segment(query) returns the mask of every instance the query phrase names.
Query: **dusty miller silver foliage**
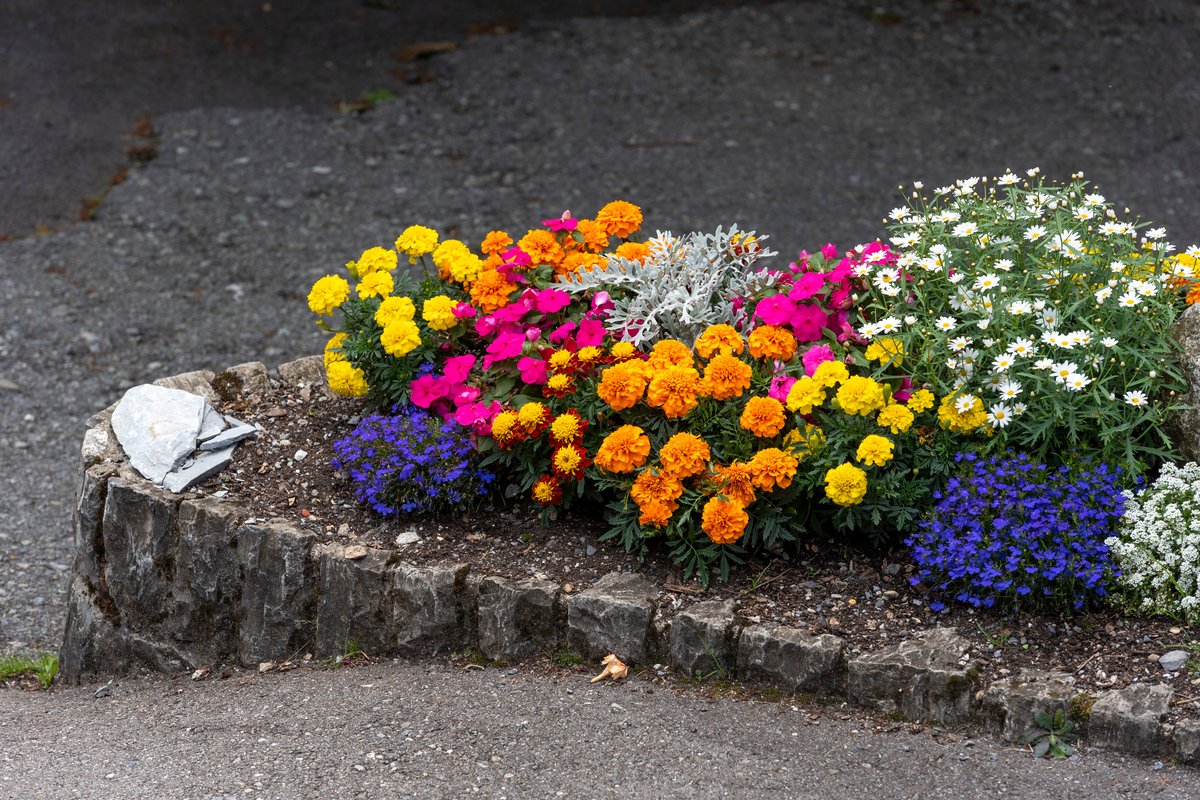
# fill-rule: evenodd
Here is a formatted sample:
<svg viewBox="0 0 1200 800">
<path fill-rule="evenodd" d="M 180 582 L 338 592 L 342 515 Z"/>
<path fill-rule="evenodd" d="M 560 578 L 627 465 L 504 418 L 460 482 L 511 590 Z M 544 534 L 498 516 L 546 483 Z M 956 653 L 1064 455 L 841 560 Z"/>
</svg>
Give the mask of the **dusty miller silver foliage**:
<svg viewBox="0 0 1200 800">
<path fill-rule="evenodd" d="M 732 299 L 756 297 L 777 282 L 779 276 L 754 265 L 760 260 L 778 255 L 762 246 L 765 239 L 731 226 L 727 231 L 719 228 L 713 233 L 692 232 L 681 237 L 660 230 L 648 243 L 650 255 L 642 262 L 611 256 L 605 265 L 572 274 L 560 287 L 570 292 L 607 291 L 615 305 L 605 323 L 609 331 L 639 347 L 669 337 L 691 344 L 709 325 L 727 323 L 740 328 L 753 309 L 749 301 L 736 310 Z M 757 247 L 745 247 L 751 241 Z"/>
</svg>

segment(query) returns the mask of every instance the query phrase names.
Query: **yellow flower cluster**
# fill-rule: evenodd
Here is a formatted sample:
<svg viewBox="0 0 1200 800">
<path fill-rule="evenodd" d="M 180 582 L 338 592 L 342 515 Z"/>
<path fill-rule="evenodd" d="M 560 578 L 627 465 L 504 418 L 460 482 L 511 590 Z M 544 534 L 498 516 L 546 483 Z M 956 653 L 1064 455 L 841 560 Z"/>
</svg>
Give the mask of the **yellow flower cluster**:
<svg viewBox="0 0 1200 800">
<path fill-rule="evenodd" d="M 355 367 L 345 360 L 337 360 L 327 365 L 327 378 L 330 389 L 337 394 L 346 397 L 358 397 L 366 394 L 368 387 L 363 371 Z"/>
<path fill-rule="evenodd" d="M 438 234 L 430 228 L 418 225 L 414 225 L 405 229 L 395 242 L 396 250 L 407 255 L 411 264 L 415 264 L 418 258 L 435 250 L 438 245 Z"/>
<path fill-rule="evenodd" d="M 856 460 L 862 463 L 872 466 L 884 466 L 893 459 L 894 451 L 894 443 L 886 437 L 870 434 L 864 438 L 857 449 Z"/>
<path fill-rule="evenodd" d="M 314 313 L 325 316 L 329 315 L 344 302 L 349 298 L 350 290 L 348 282 L 340 276 L 326 275 L 316 281 L 311 289 L 307 299 L 309 309 Z"/>
<path fill-rule="evenodd" d="M 836 394 L 836 399 L 844 413 L 851 415 L 860 415 L 865 416 L 883 408 L 886 403 L 883 385 L 871 378 L 862 376 L 851 376 L 843 381 Z"/>
<path fill-rule="evenodd" d="M 960 396 L 956 393 L 952 393 L 944 398 L 938 408 L 938 419 L 940 427 L 955 433 L 969 434 L 987 425 L 987 414 L 983 403 L 980 398 L 967 395 Z M 969 406 L 964 410 L 959 409 L 961 399 L 970 397 Z"/>
<path fill-rule="evenodd" d="M 458 303 L 446 295 L 439 295 L 426 300 L 423 305 L 422 317 L 431 329 L 445 331 L 455 327 L 459 320 L 453 313 Z"/>
<path fill-rule="evenodd" d="M 912 427 L 915 417 L 912 411 L 904 405 L 891 403 L 880 411 L 876 419 L 878 426 L 889 429 L 894 434 L 905 433 Z"/>
<path fill-rule="evenodd" d="M 866 473 L 861 469 L 849 463 L 844 463 L 827 471 L 825 477 L 825 494 L 831 501 L 840 506 L 848 506 L 860 504 L 867 493 L 868 483 Z"/>
<path fill-rule="evenodd" d="M 885 337 L 872 342 L 867 348 L 864 354 L 865 358 L 869 361 L 884 363 L 889 361 L 897 366 L 903 364 L 904 347 L 902 341 L 894 338 Z"/>
</svg>

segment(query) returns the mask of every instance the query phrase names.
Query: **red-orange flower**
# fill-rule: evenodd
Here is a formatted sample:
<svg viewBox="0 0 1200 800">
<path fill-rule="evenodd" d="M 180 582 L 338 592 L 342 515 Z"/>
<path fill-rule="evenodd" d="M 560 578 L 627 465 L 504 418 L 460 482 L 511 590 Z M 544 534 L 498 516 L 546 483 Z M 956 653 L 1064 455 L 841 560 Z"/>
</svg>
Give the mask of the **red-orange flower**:
<svg viewBox="0 0 1200 800">
<path fill-rule="evenodd" d="M 560 503 L 562 496 L 562 487 L 559 479 L 551 475 L 542 475 L 534 484 L 531 491 L 532 499 L 545 507 Z"/>
<path fill-rule="evenodd" d="M 494 269 L 487 269 L 482 271 L 470 287 L 470 296 L 474 305 L 485 313 L 489 313 L 508 305 L 512 293 L 518 288 L 516 284 L 510 281 L 501 273 Z"/>
<path fill-rule="evenodd" d="M 740 334 L 733 326 L 726 324 L 716 324 L 707 328 L 695 342 L 695 351 L 701 358 L 709 359 L 717 353 L 737 355 L 743 352 L 745 344 Z"/>
<path fill-rule="evenodd" d="M 668 418 L 679 418 L 685 416 L 698 406 L 697 394 L 699 387 L 699 373 L 691 366 L 673 366 L 656 373 L 650 382 L 647 392 L 647 404 L 653 407 L 661 407 Z"/>
<path fill-rule="evenodd" d="M 513 241 L 510 235 L 503 231 L 491 231 L 485 236 L 480 248 L 483 253 L 490 255 L 498 255 L 512 246 Z"/>
<path fill-rule="evenodd" d="M 757 453 L 749 463 L 749 467 L 753 474 L 755 486 L 770 493 L 776 487 L 785 489 L 789 487 L 796 472 L 799 462 L 797 458 L 778 448 L 767 448 Z"/>
<path fill-rule="evenodd" d="M 526 432 L 524 426 L 520 424 L 517 412 L 510 410 L 503 410 L 492 420 L 491 435 L 500 449 L 506 450 L 526 439 Z"/>
<path fill-rule="evenodd" d="M 588 428 L 589 423 L 583 419 L 576 409 L 569 409 L 554 419 L 550 426 L 549 440 L 553 446 L 562 446 L 568 444 L 579 444 L 582 440 L 584 434 Z"/>
<path fill-rule="evenodd" d="M 652 368 L 656 370 L 679 365 L 693 366 L 694 362 L 691 350 L 682 342 L 672 339 L 664 339 L 655 343 L 649 356 L 647 362 Z"/>
<path fill-rule="evenodd" d="M 631 408 L 641 400 L 649 381 L 649 371 L 644 362 L 637 360 L 629 360 L 611 366 L 601 372 L 601 379 L 596 388 L 597 395 L 612 408 L 618 411 Z"/>
<path fill-rule="evenodd" d="M 582 446 L 575 444 L 568 444 L 559 447 L 553 451 L 551 462 L 553 473 L 561 479 L 581 479 L 585 468 L 592 463 Z"/>
<path fill-rule="evenodd" d="M 736 501 L 747 507 L 753 503 L 756 497 L 753 472 L 746 463 L 736 461 L 726 466 L 717 468 L 712 475 L 712 480 L 716 487 L 719 494 L 730 500 Z"/>
<path fill-rule="evenodd" d="M 565 256 L 565 252 L 553 233 L 547 230 L 541 229 L 537 230 L 531 230 L 518 242 L 518 246 L 530 257 L 532 266 L 536 267 L 543 264 L 556 265 L 560 263 Z"/>
</svg>

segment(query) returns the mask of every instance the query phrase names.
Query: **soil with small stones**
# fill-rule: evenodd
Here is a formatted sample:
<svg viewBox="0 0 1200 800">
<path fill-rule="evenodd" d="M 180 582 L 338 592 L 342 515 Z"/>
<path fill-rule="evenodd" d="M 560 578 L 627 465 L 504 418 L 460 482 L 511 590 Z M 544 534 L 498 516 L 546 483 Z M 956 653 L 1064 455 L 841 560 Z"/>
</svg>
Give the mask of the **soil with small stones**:
<svg viewBox="0 0 1200 800">
<path fill-rule="evenodd" d="M 1173 621 L 1125 616 L 1107 609 L 1067 617 L 953 607 L 938 614 L 930 610 L 928 598 L 906 580 L 912 570 L 902 550 L 872 551 L 833 541 L 812 542 L 790 557 L 757 558 L 706 588 L 684 576 L 663 554 L 653 554 L 642 563 L 616 545 L 598 541 L 606 527 L 602 520 L 572 513 L 542 525 L 537 508 L 498 505 L 455 517 L 382 518 L 354 499 L 350 481 L 331 466 L 334 441 L 349 434 L 365 410 L 360 402 L 332 397 L 322 388 L 279 387 L 269 394 L 225 402 L 222 411 L 262 427 L 258 437 L 240 445 L 229 469 L 200 485 L 196 491 L 235 499 L 245 506 L 244 519 L 285 519 L 338 543 L 399 550 L 410 563 L 456 562 L 469 564 L 475 573 L 519 579 L 534 576 L 560 583 L 567 593 L 577 593 L 612 571 L 638 571 L 660 587 L 658 612 L 667 618 L 701 600 L 734 599 L 743 623 L 778 622 L 816 634 L 831 633 L 845 638 L 852 656 L 894 645 L 934 626 L 952 627 L 972 644 L 972 655 L 986 683 L 1030 668 L 1061 671 L 1074 676 L 1077 688 L 1093 695 L 1143 682 L 1171 685 L 1177 694 L 1172 713 L 1177 717 L 1200 717 L 1200 656 L 1193 657 L 1190 670 L 1166 674 L 1156 662 L 1159 656 L 1175 648 L 1200 652 L 1200 629 Z M 417 543 L 397 546 L 398 534 L 416 532 Z"/>
</svg>

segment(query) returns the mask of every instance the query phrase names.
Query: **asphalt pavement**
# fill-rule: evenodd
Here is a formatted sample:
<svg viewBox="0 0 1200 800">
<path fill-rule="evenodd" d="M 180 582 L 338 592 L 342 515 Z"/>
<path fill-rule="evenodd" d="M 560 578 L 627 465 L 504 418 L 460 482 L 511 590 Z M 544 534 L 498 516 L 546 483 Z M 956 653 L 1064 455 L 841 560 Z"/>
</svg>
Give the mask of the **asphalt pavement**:
<svg viewBox="0 0 1200 800">
<path fill-rule="evenodd" d="M 1191 0 L 903 2 L 872 6 L 823 2 L 602 6 L 625 16 L 592 16 L 592 4 L 469 2 L 192 3 L 0 1 L 0 250 L 0 653 L 54 650 L 61 635 L 82 422 L 132 385 L 179 372 L 260 360 L 272 365 L 318 351 L 322 341 L 302 300 L 312 281 L 415 222 L 476 240 L 493 227 L 519 232 L 567 209 L 586 215 L 615 197 L 643 205 L 649 229 L 709 229 L 733 223 L 765 233 L 784 256 L 831 241 L 847 246 L 884 235 L 881 220 L 898 201 L 897 185 L 921 179 L 927 185 L 1035 166 L 1060 179 L 1082 169 L 1106 196 L 1166 229 L 1180 249 L 1199 240 L 1200 6 Z M 91 732 L 87 741 L 115 752 L 157 747 L 163 728 L 104 718 L 120 736 L 85 727 L 94 708 L 83 689 L 36 696 L 2 692 L 6 761 L 49 781 L 47 754 L 71 752 L 63 726 Z M 186 688 L 176 714 L 215 730 L 266 701 L 223 683 Z M 307 676 L 338 707 L 370 695 L 339 673 Z M 151 679 L 128 695 L 155 721 L 156 699 L 176 684 Z M 610 774 L 596 747 L 573 751 L 581 780 Z M 231 764 L 245 749 L 214 734 L 191 745 Z M 381 88 L 395 96 L 359 114 L 338 106 Z M 731 704 L 719 737 L 741 729 L 748 705 Z M 327 744 L 345 739 L 348 719 L 321 722 Z M 81 788 L 82 796 L 133 796 L 100 783 Z M 985 784 L 934 774 L 965 796 Z M 301 726 L 282 699 L 276 725 Z M 42 747 L 12 745 L 14 731 L 37 736 Z M 560 736 L 549 729 L 528 741 L 549 748 Z M 1027 775 L 1062 777 L 1026 759 Z M 807 763 L 813 752 L 796 747 L 790 760 Z M 679 730 L 679 748 L 704 748 Z M 268 694 L 290 683 L 253 683 Z M 88 197 L 91 221 L 75 222 Z M 591 797 L 585 781 L 568 792 Z M 554 692 L 531 677 L 523 686 Z"/>
</svg>

